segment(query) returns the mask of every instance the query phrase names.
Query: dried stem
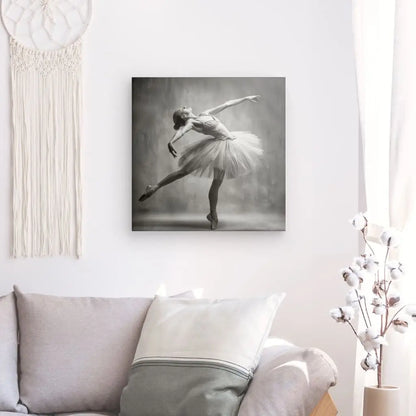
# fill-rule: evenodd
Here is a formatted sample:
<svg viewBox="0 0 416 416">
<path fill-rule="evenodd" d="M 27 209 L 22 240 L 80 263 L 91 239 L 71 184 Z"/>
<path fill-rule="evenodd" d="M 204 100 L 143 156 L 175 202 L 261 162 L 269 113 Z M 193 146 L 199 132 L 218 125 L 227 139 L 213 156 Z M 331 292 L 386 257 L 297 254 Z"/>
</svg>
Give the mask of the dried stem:
<svg viewBox="0 0 416 416">
<path fill-rule="evenodd" d="M 362 236 L 365 244 L 368 248 L 373 256 L 375 256 L 375 252 L 371 245 L 370 244 L 367 239 L 368 226 L 366 226 L 362 231 Z M 376 274 L 377 278 L 377 282 L 379 282 L 379 270 L 377 270 Z"/>
<path fill-rule="evenodd" d="M 380 345 L 380 355 L 377 368 L 377 387 L 380 388 L 382 387 L 382 370 L 383 352 L 383 345 Z"/>
<path fill-rule="evenodd" d="M 370 326 L 372 326 L 372 324 L 370 316 L 368 310 L 367 304 L 367 300 L 365 296 L 364 297 L 364 301 L 365 309 L 369 323 Z M 358 297 L 358 294 L 357 295 Z"/>
<path fill-rule="evenodd" d="M 383 333 L 380 335 L 384 336 L 392 324 L 395 319 L 401 311 L 411 305 L 404 305 L 395 313 L 388 324 L 386 321 L 386 326 Z"/>
<path fill-rule="evenodd" d="M 366 246 L 367 246 L 373 255 L 375 255 L 375 253 L 372 247 L 369 243 L 366 236 L 367 236 L 368 227 L 366 226 L 362 231 L 362 235 Z"/>
<path fill-rule="evenodd" d="M 369 324 L 367 321 L 366 314 L 365 316 L 364 310 L 362 306 L 360 297 L 356 288 L 355 290 L 358 301 L 359 306 L 361 311 L 362 317 L 363 315 L 364 322 L 367 328 L 369 328 L 370 325 Z"/>
<path fill-rule="evenodd" d="M 379 363 L 379 355 L 377 349 L 374 349 L 375 355 L 376 355 L 377 363 Z"/>
<path fill-rule="evenodd" d="M 384 261 L 384 279 L 386 282 L 386 275 L 387 263 L 389 256 L 390 250 L 390 246 L 387 246 L 386 253 Z"/>
<path fill-rule="evenodd" d="M 390 284 L 387 288 L 386 284 L 387 280 L 386 281 L 387 273 L 387 263 L 390 251 L 390 246 L 388 246 L 386 250 L 385 258 L 384 259 L 383 271 L 384 291 L 383 289 L 384 294 L 386 309 L 385 317 L 383 321 L 383 315 L 380 316 L 380 335 L 383 337 L 387 330 L 389 310 L 388 295 L 388 289 L 390 288 Z M 379 389 L 382 385 L 382 379 L 383 357 L 383 345 L 380 345 L 380 356 L 379 363 L 377 369 L 377 385 Z"/>
<path fill-rule="evenodd" d="M 354 327 L 351 323 L 350 321 L 346 321 L 349 325 L 357 338 L 359 340 L 358 334 Z"/>
</svg>

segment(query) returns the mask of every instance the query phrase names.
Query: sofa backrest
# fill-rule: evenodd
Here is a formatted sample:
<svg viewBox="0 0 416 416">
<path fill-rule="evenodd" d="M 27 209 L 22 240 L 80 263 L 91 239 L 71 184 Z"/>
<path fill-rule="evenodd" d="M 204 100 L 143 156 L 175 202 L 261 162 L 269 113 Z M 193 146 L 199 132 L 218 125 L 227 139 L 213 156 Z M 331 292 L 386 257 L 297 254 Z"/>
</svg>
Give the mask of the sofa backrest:
<svg viewBox="0 0 416 416">
<path fill-rule="evenodd" d="M 128 375 L 147 310 L 152 302 L 150 298 L 74 298 L 22 293 L 15 287 L 20 335 L 20 397 L 31 413 L 57 413 L 83 411 L 118 411 L 121 393 L 128 380 Z"/>
</svg>

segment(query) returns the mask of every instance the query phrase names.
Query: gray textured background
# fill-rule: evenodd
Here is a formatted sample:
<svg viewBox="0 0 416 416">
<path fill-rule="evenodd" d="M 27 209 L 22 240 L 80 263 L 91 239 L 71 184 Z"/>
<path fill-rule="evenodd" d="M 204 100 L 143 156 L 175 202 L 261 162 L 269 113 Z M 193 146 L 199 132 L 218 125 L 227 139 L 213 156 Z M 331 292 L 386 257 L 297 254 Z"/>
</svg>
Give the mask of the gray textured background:
<svg viewBox="0 0 416 416">
<path fill-rule="evenodd" d="M 283 230 L 285 226 L 285 78 L 133 78 L 132 83 L 132 193 L 133 230 L 156 230 L 160 229 L 177 230 L 208 229 L 205 215 L 209 212 L 208 195 L 211 180 L 190 175 L 163 188 L 144 203 L 138 203 L 138 198 L 144 191 L 146 185 L 156 183 L 169 173 L 177 169 L 177 160 L 168 153 L 167 144 L 174 133 L 172 115 L 177 108 L 184 105 L 191 106 L 196 114 L 231 99 L 252 95 L 261 95 L 260 104 L 247 102 L 224 111 L 216 116 L 231 130 L 251 131 L 261 139 L 264 150 L 263 164 L 251 174 L 235 179 L 225 180 L 219 192 L 218 213 L 220 220 L 220 229 L 227 230 L 269 230 Z M 191 131 L 175 144 L 178 154 L 188 144 L 202 135 Z"/>
</svg>

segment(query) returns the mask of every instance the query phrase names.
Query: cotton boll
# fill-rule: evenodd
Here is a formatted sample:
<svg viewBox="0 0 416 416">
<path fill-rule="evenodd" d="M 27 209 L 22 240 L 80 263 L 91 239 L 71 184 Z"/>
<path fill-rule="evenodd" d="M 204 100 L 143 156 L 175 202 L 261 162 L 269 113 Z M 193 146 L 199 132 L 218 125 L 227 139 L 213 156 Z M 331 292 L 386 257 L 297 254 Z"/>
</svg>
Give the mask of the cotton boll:
<svg viewBox="0 0 416 416">
<path fill-rule="evenodd" d="M 341 273 L 343 277 L 345 282 L 350 286 L 356 288 L 358 287 L 360 282 L 359 278 L 355 272 L 353 271 L 351 267 L 350 268 L 346 268 L 341 270 Z"/>
<path fill-rule="evenodd" d="M 380 286 L 378 282 L 375 282 L 372 287 L 372 293 L 376 295 L 378 295 L 380 291 Z"/>
<path fill-rule="evenodd" d="M 409 305 L 406 309 L 406 313 L 414 320 L 416 321 L 416 305 Z"/>
<path fill-rule="evenodd" d="M 358 288 L 360 281 L 359 277 L 354 273 L 353 273 L 349 275 L 348 276 L 345 281 L 349 286 L 354 288 Z"/>
<path fill-rule="evenodd" d="M 373 309 L 373 313 L 377 315 L 384 315 L 386 311 L 386 307 L 383 305 L 378 305 L 380 306 L 375 306 Z"/>
<path fill-rule="evenodd" d="M 393 326 L 396 331 L 397 332 L 403 334 L 407 332 L 408 328 L 408 326 L 399 325 L 395 325 Z"/>
<path fill-rule="evenodd" d="M 341 308 L 344 316 L 344 320 L 346 321 L 350 321 L 354 318 L 355 314 L 355 313 L 354 309 L 350 306 L 345 306 Z"/>
<path fill-rule="evenodd" d="M 399 318 L 401 319 L 395 319 L 393 322 L 393 326 L 396 331 L 403 334 L 404 333 L 406 333 L 409 327 L 409 325 L 408 321 L 404 318 Z"/>
<path fill-rule="evenodd" d="M 363 268 L 365 266 L 366 262 L 365 256 L 354 257 L 353 263 L 359 267 L 359 268 Z"/>
<path fill-rule="evenodd" d="M 392 280 L 397 280 L 403 277 L 403 272 L 398 269 L 394 269 L 390 271 L 390 273 Z"/>
<path fill-rule="evenodd" d="M 395 307 L 399 305 L 401 299 L 399 294 L 397 293 L 391 293 L 388 297 L 388 303 L 390 307 Z"/>
<path fill-rule="evenodd" d="M 335 308 L 330 310 L 330 316 L 337 322 L 345 322 L 349 321 L 354 318 L 354 310 L 353 308 L 349 306 L 344 306 L 346 307 Z"/>
<path fill-rule="evenodd" d="M 396 247 L 400 245 L 400 234 L 397 230 L 393 229 L 385 229 L 380 236 L 380 241 L 381 241 L 383 245 L 390 247 Z"/>
<path fill-rule="evenodd" d="M 397 280 L 403 277 L 404 275 L 404 271 L 402 263 L 394 261 L 392 262 L 387 263 L 387 266 L 390 272 L 391 279 L 393 280 Z"/>
<path fill-rule="evenodd" d="M 375 355 L 371 353 L 369 353 L 361 362 L 361 366 L 365 371 L 377 369 L 378 363 L 377 359 Z"/>
<path fill-rule="evenodd" d="M 387 344 L 385 338 L 381 336 L 375 328 L 369 327 L 371 328 L 368 328 L 364 331 L 358 334 L 358 337 L 364 348 L 367 352 L 371 352 L 375 349 L 377 349 L 381 346 L 379 345 L 383 345 Z"/>
<path fill-rule="evenodd" d="M 388 344 L 386 339 L 383 336 L 379 335 L 378 336 L 372 339 L 373 346 L 376 350 L 377 349 L 381 346 L 379 345 L 386 345 Z"/>
<path fill-rule="evenodd" d="M 344 269 L 341 269 L 340 273 L 344 279 L 345 280 L 348 275 L 352 273 L 351 269 L 347 268 L 342 268 Z"/>
<path fill-rule="evenodd" d="M 382 301 L 381 299 L 376 297 L 375 299 L 374 297 L 371 305 L 374 306 L 373 311 L 374 314 L 379 315 L 384 315 L 386 311 L 386 306 Z"/>
<path fill-rule="evenodd" d="M 377 258 L 375 256 L 371 255 L 365 258 L 365 263 L 364 267 L 369 273 L 374 274 L 378 271 L 379 267 L 379 262 Z"/>
<path fill-rule="evenodd" d="M 353 273 L 359 278 L 361 284 L 364 280 L 364 279 L 368 277 L 368 274 L 366 270 L 353 263 L 349 268 L 349 270 Z"/>
<path fill-rule="evenodd" d="M 375 337 L 379 336 L 378 332 L 375 328 L 371 327 L 368 327 L 364 332 L 367 338 L 368 337 L 370 339 L 377 338 Z"/>
<path fill-rule="evenodd" d="M 334 308 L 329 311 L 330 316 L 337 322 L 343 322 L 342 317 L 342 310 L 339 308 Z"/>
<path fill-rule="evenodd" d="M 373 306 L 377 306 L 384 305 L 383 301 L 378 297 L 374 297 L 371 304 Z"/>
<path fill-rule="evenodd" d="M 359 301 L 363 296 L 358 291 L 358 297 L 357 295 L 357 291 L 353 289 L 352 289 L 347 293 L 346 298 L 346 303 L 347 305 L 353 307 L 351 308 L 358 309 L 359 307 Z"/>
<path fill-rule="evenodd" d="M 359 271 L 355 273 L 358 277 L 360 281 L 361 284 L 365 279 L 369 277 L 369 273 L 364 269 L 363 269 L 359 270 Z"/>
<path fill-rule="evenodd" d="M 371 342 L 367 340 L 365 333 L 360 333 L 358 336 L 360 341 L 363 346 L 365 350 L 365 351 L 369 352 L 373 351 L 374 348 Z"/>
<path fill-rule="evenodd" d="M 360 267 L 356 264 L 353 263 L 349 268 L 353 273 L 358 273 L 361 269 L 361 267 Z"/>
<path fill-rule="evenodd" d="M 368 225 L 368 221 L 366 215 L 360 212 L 361 213 L 356 214 L 350 221 L 350 222 L 355 229 L 359 231 L 362 231 Z"/>
</svg>

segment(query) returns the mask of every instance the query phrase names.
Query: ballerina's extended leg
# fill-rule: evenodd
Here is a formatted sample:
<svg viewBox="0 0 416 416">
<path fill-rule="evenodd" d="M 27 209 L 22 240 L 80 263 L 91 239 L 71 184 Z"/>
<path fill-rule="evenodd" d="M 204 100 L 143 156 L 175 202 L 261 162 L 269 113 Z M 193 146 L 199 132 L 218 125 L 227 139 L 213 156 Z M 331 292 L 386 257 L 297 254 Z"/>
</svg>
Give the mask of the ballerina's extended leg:
<svg viewBox="0 0 416 416">
<path fill-rule="evenodd" d="M 211 225 L 211 230 L 215 230 L 218 226 L 218 222 L 217 209 L 216 211 L 218 200 L 218 195 L 219 189 L 223 181 L 225 172 L 221 170 L 216 169 L 215 172 L 213 181 L 210 188 L 209 193 L 210 213 L 206 216 Z"/>
<path fill-rule="evenodd" d="M 190 173 L 188 170 L 181 169 L 179 170 L 174 172 L 168 175 L 157 184 L 155 185 L 148 185 L 146 188 L 145 192 L 139 199 L 140 203 L 147 199 L 151 197 L 155 192 L 164 186 L 165 186 L 173 182 L 186 176 Z"/>
</svg>

